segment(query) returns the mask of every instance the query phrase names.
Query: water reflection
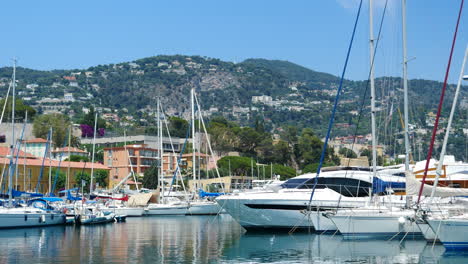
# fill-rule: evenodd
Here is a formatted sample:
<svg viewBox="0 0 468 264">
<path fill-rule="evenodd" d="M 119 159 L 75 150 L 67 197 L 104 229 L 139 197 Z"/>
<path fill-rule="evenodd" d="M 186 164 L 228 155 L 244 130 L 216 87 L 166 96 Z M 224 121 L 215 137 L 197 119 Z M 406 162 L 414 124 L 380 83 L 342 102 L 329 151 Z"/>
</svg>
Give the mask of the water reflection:
<svg viewBox="0 0 468 264">
<path fill-rule="evenodd" d="M 77 227 L 69 226 L 5 230 L 0 230 L 0 263 L 151 263 L 290 263 L 300 263 L 304 262 L 331 263 L 353 262 L 360 263 L 467 263 L 468 254 L 446 253 L 442 245 L 431 245 L 422 240 L 411 240 L 401 243 L 397 241 L 353 241 L 343 240 L 340 236 L 301 234 L 297 233 L 293 235 L 281 234 L 246 234 L 227 214 L 220 217 L 154 217 L 132 218 L 126 222 L 107 225 Z"/>
</svg>

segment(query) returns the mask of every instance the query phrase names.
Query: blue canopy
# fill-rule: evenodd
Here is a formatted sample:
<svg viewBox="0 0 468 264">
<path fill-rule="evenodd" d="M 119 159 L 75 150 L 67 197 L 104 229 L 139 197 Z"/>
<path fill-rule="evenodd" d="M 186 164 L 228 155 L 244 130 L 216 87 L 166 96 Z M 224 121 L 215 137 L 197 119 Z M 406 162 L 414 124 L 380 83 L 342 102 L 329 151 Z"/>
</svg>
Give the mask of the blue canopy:
<svg viewBox="0 0 468 264">
<path fill-rule="evenodd" d="M 38 198 L 34 200 L 42 200 L 50 202 L 56 202 L 63 201 L 63 199 L 56 197 L 41 197 L 43 198 Z"/>
<path fill-rule="evenodd" d="M 384 181 L 376 177 L 373 178 L 373 183 L 372 188 L 373 186 L 373 192 L 378 194 L 382 193 L 386 193 L 387 189 L 400 190 L 404 190 L 406 185 L 405 182 L 390 182 Z"/>
<path fill-rule="evenodd" d="M 20 191 L 18 191 L 14 189 L 12 191 L 12 196 L 15 197 L 27 196 L 30 197 L 42 197 L 43 195 L 44 194 L 38 193 L 32 193 Z"/>
<path fill-rule="evenodd" d="M 199 195 L 201 198 L 206 197 L 216 197 L 226 194 L 224 193 L 219 193 L 205 192 L 204 190 L 200 189 L 199 190 Z"/>
</svg>

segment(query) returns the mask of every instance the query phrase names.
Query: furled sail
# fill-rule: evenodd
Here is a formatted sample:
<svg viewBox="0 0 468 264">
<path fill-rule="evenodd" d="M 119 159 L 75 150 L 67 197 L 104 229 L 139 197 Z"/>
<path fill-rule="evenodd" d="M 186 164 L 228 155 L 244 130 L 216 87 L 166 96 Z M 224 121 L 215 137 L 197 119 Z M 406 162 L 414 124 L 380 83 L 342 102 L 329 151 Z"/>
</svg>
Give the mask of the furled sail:
<svg viewBox="0 0 468 264">
<path fill-rule="evenodd" d="M 434 197 L 443 197 L 464 196 L 468 196 L 468 188 L 461 188 L 441 187 L 437 187 L 431 186 L 433 185 L 424 184 L 423 190 L 422 192 L 422 196 L 430 196 L 435 187 L 435 191 Z M 422 182 L 418 181 L 415 177 L 413 173 L 409 172 L 410 173 L 406 173 L 406 195 L 418 195 Z"/>
</svg>

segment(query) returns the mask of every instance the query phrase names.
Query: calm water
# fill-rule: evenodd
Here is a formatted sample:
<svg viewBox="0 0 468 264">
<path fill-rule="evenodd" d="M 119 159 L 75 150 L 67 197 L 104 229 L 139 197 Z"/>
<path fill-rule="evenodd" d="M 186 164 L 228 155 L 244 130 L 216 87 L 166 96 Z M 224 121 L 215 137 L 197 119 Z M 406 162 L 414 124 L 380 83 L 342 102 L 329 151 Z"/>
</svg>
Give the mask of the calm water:
<svg viewBox="0 0 468 264">
<path fill-rule="evenodd" d="M 444 253 L 444 246 L 428 244 L 421 240 L 399 243 L 399 241 L 343 241 L 340 236 L 299 234 L 290 235 L 284 234 L 246 234 L 227 214 L 219 217 L 153 217 L 131 218 L 125 223 L 79 227 L 69 226 L 5 230 L 0 230 L 0 263 L 468 263 L 468 255 Z"/>
</svg>

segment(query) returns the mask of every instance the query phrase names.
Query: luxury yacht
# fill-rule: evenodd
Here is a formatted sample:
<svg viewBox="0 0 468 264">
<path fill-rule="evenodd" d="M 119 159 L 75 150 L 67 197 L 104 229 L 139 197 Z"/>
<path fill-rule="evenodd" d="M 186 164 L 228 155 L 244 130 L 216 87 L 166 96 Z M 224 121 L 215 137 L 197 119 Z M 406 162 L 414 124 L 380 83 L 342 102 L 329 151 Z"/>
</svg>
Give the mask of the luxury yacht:
<svg viewBox="0 0 468 264">
<path fill-rule="evenodd" d="M 316 189 L 312 201 L 311 195 L 317 174 L 305 174 L 285 181 L 279 188 L 268 191 L 239 193 L 221 196 L 215 199 L 241 226 L 248 230 L 263 229 L 285 229 L 289 230 L 293 228 L 305 229 L 314 228 L 318 231 L 325 230 L 321 227 L 314 226 L 313 220 L 314 216 L 309 212 L 320 212 L 316 216 L 325 221 L 324 226 L 336 229 L 331 221 L 325 217 L 320 217 L 321 213 L 339 208 L 355 208 L 365 205 L 369 200 L 370 192 L 381 194 L 393 193 L 405 188 L 405 179 L 401 168 L 379 169 L 377 178 L 372 179 L 372 173 L 369 168 L 351 167 L 331 167 L 324 168 L 317 179 Z M 389 199 L 382 199 L 382 202 L 395 203 Z M 395 195 L 394 200 L 401 199 Z"/>
</svg>

